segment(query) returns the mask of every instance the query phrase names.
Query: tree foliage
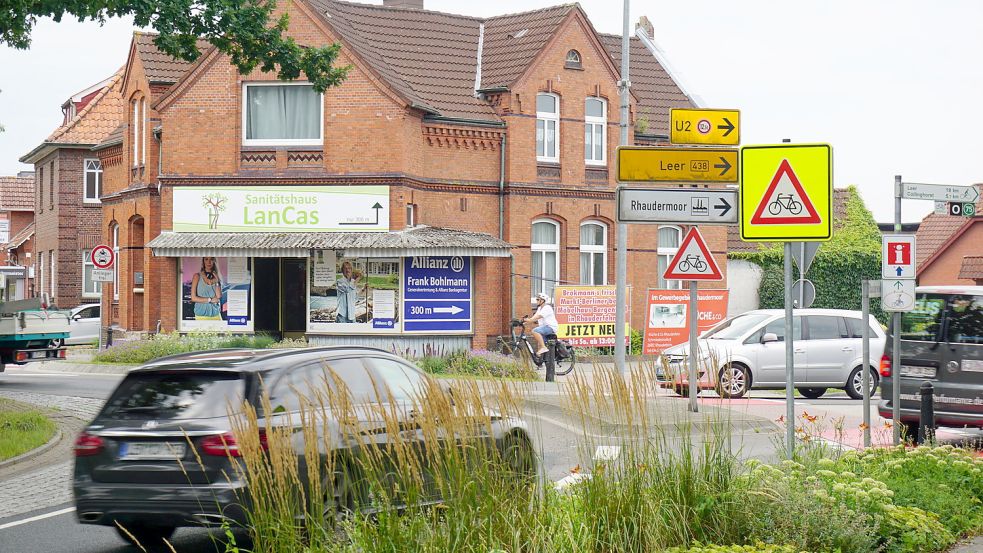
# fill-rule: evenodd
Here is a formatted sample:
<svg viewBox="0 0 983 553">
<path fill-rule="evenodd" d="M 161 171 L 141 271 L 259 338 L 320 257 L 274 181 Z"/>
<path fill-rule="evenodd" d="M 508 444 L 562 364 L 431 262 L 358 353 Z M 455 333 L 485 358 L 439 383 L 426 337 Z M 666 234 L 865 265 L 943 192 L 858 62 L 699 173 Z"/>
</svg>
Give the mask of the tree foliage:
<svg viewBox="0 0 983 553">
<path fill-rule="evenodd" d="M 846 206 L 846 219 L 835 221 L 832 239 L 821 246 L 806 277 L 816 286 L 816 300 L 812 307 L 859 310 L 861 306 L 861 280 L 880 280 L 880 232 L 871 214 L 864 205 L 855 187 L 851 186 Z M 764 270 L 759 288 L 759 308 L 784 308 L 783 247 L 779 244 L 774 244 L 755 252 L 730 253 L 728 257 L 753 262 Z M 872 299 L 870 303 L 871 311 L 881 322 L 887 320 L 878 300 Z M 793 278 L 802 278 L 797 267 L 793 266 Z"/>
<path fill-rule="evenodd" d="M 228 56 L 241 73 L 247 74 L 258 68 L 265 72 L 275 72 L 281 80 L 294 80 L 304 74 L 318 92 L 340 84 L 351 67 L 333 67 L 341 47 L 338 43 L 317 47 L 302 47 L 285 34 L 290 20 L 286 13 L 274 18 L 276 0 L 8 0 L 0 12 L 0 43 L 25 50 L 31 45 L 31 32 L 38 18 L 51 17 L 57 22 L 66 16 L 103 23 L 110 17 L 134 16 L 136 26 L 153 28 L 160 34 L 154 41 L 160 50 L 179 59 L 194 61 L 201 54 L 195 45 L 199 38 L 206 40 Z"/>
</svg>

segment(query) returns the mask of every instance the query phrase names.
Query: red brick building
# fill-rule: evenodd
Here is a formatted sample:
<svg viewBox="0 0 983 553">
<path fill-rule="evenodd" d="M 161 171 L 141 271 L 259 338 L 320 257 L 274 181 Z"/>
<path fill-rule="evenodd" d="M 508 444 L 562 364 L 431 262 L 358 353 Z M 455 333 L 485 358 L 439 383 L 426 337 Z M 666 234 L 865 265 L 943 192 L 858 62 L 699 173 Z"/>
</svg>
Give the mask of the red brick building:
<svg viewBox="0 0 983 553">
<path fill-rule="evenodd" d="M 983 198 L 976 203 L 976 209 L 974 217 L 964 217 L 935 214 L 928 215 L 919 226 L 916 236 L 917 242 L 918 284 L 927 286 L 983 284 L 983 245 Z M 977 188 L 983 193 L 983 184 L 976 184 Z"/>
<path fill-rule="evenodd" d="M 0 293 L 0 301 L 23 299 L 33 296 L 33 283 L 31 261 L 34 227 L 34 174 L 28 171 L 12 177 L 0 177 L 0 241 L 6 251 L 6 255 L 0 267 L 0 272 L 3 276 L 4 286 Z"/>
<path fill-rule="evenodd" d="M 102 233 L 119 250 L 118 285 L 104 287 L 104 310 L 116 325 L 131 331 L 204 329 L 306 336 L 314 343 L 354 342 L 414 348 L 439 336 L 448 347 L 483 347 L 504 331 L 512 314 L 528 312 L 529 298 L 538 291 L 551 292 L 557 283 L 613 284 L 614 278 L 614 161 L 619 132 L 620 37 L 598 34 L 581 8 L 574 4 L 485 19 L 422 10 L 419 2 L 387 2 L 384 7 L 325 0 L 290 2 L 290 34 L 302 45 L 343 44 L 338 64 L 353 66 L 345 83 L 318 96 L 305 82 L 281 82 L 262 72 L 241 76 L 223 54 L 208 46 L 197 63 L 183 67 L 156 52 L 149 35 L 135 34 L 120 88 L 126 113 L 119 128 L 97 149 L 105 170 Z M 631 135 L 635 144 L 667 143 L 669 108 L 693 105 L 656 60 L 649 30 L 643 26 L 631 39 Z M 660 270 L 676 251 L 684 227 L 631 226 L 628 278 L 632 288 L 633 326 L 641 327 L 646 288 L 674 285 L 659 281 Z M 726 228 L 713 227 L 703 230 L 720 265 L 725 265 Z"/>
<path fill-rule="evenodd" d="M 35 278 L 34 295 L 46 294 L 59 308 L 71 308 L 84 303 L 98 302 L 101 295 L 100 284 L 92 280 L 88 253 L 100 240 L 102 169 L 99 158 L 90 150 L 119 124 L 122 113 L 120 90 L 122 72 L 72 96 L 62 105 L 63 123 L 44 141 L 19 160 L 24 163 L 34 164 L 33 206 L 35 218 L 32 260 Z"/>
</svg>

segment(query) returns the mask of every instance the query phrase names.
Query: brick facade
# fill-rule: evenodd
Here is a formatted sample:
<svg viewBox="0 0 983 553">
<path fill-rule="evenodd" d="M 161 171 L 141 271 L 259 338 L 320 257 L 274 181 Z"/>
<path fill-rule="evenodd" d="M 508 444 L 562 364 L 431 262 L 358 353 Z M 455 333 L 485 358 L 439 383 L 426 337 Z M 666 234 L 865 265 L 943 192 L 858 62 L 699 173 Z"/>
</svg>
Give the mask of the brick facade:
<svg viewBox="0 0 983 553">
<path fill-rule="evenodd" d="M 242 138 L 243 83 L 273 80 L 270 74 L 239 75 L 225 56 L 211 50 L 168 90 L 152 88 L 132 48 L 122 97 L 128 106 L 121 151 L 102 155 L 106 168 L 101 229 L 103 240 L 110 244 L 114 223 L 120 227 L 120 290 L 116 301 L 110 285 L 104 288 L 104 306 L 114 322 L 129 330 L 152 330 L 158 320 L 165 331 L 177 328 L 177 264 L 174 259 L 154 257 L 143 245 L 171 227 L 173 186 L 274 184 L 337 186 L 361 184 L 390 185 L 390 228 L 404 228 L 407 205 L 414 205 L 415 223 L 499 235 L 499 209 L 504 209 L 503 239 L 515 246 L 513 259 L 475 258 L 475 347 L 485 347 L 494 337 L 507 332 L 510 316 L 529 312 L 531 262 L 531 224 L 538 219 L 554 220 L 560 227 L 560 281 L 580 283 L 580 224 L 590 221 L 607 227 L 607 283 L 615 282 L 615 155 L 619 132 L 618 70 L 580 9 L 575 8 L 509 91 L 489 92 L 488 101 L 504 125 L 433 119 L 411 106 L 358 57 L 343 47 L 337 64 L 354 66 L 343 84 L 324 93 L 322 147 L 244 146 Z M 642 328 L 646 289 L 657 284 L 658 227 L 641 225 L 630 227 L 628 277 L 632 290 L 632 327 Z M 550 164 L 536 162 L 536 94 L 547 91 L 560 97 L 559 163 Z M 586 97 L 599 97 L 607 101 L 606 167 L 588 167 L 584 160 L 584 104 Z M 290 34 L 301 44 L 322 45 L 340 40 L 303 2 L 290 4 Z M 161 127 L 160 140 L 148 133 L 146 163 L 132 168 L 132 103 L 148 97 L 146 132 Z M 701 229 L 721 267 L 725 267 L 726 233 L 724 226 Z M 572 48 L 582 55 L 582 68 L 566 68 L 564 59 Z M 134 292 L 133 271 L 144 271 L 143 291 Z M 668 128 L 648 128 L 647 134 L 668 134 Z M 631 113 L 637 113 L 636 98 L 632 98 Z M 123 161 L 112 166 L 113 155 Z"/>
<path fill-rule="evenodd" d="M 81 304 L 98 301 L 98 297 L 84 297 L 82 279 L 83 273 L 82 252 L 98 244 L 100 239 L 101 208 L 99 204 L 84 204 L 84 160 L 96 157 L 89 149 L 57 148 L 35 164 L 36 185 L 35 200 L 35 234 L 32 259 L 36 275 L 41 274 L 41 253 L 44 252 L 44 290 L 35 287 L 35 292 L 49 293 L 53 304 L 61 308 L 72 308 Z M 52 251 L 55 256 L 54 282 L 52 281 L 51 260 Z"/>
</svg>

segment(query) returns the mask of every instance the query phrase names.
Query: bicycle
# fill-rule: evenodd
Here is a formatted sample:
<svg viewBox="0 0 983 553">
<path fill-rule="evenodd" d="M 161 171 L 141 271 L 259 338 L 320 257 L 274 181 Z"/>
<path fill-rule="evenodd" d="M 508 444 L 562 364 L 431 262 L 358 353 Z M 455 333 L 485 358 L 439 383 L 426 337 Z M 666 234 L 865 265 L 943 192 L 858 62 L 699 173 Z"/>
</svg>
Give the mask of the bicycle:
<svg viewBox="0 0 983 553">
<path fill-rule="evenodd" d="M 536 353 L 533 340 L 526 334 L 524 323 L 519 319 L 513 319 L 510 323 L 511 340 L 503 345 L 510 350 L 510 354 L 520 359 L 524 359 L 527 354 L 537 368 L 546 367 L 546 381 L 550 382 L 555 381 L 555 376 L 564 376 L 572 372 L 576 361 L 575 351 L 567 342 L 559 340 L 555 334 L 545 335 L 545 341 L 548 351 L 541 355 Z"/>
<path fill-rule="evenodd" d="M 768 205 L 769 213 L 774 216 L 779 215 L 783 209 L 788 211 L 793 215 L 797 215 L 801 213 L 803 207 L 802 203 L 794 199 L 793 194 L 778 194 L 775 200 Z"/>
<path fill-rule="evenodd" d="M 681 260 L 678 266 L 679 270 L 687 273 L 692 266 L 697 272 L 705 272 L 707 268 L 707 263 L 701 257 L 691 254 L 690 254 Z"/>
</svg>

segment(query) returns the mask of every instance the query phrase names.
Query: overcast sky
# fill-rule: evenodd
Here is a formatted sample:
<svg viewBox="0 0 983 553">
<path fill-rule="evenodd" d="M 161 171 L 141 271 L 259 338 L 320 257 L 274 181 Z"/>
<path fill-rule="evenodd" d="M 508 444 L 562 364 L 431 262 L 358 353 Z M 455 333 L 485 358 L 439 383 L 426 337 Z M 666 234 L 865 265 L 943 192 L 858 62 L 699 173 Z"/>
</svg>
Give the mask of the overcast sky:
<svg viewBox="0 0 983 553">
<path fill-rule="evenodd" d="M 741 109 L 743 145 L 781 142 L 784 137 L 796 142 L 828 142 L 834 147 L 835 186 L 857 185 L 878 221 L 893 220 L 892 184 L 897 173 L 907 182 L 932 182 L 965 185 L 983 180 L 983 2 L 968 0 L 938 2 L 886 0 L 875 1 L 691 0 L 669 2 L 632 0 L 632 30 L 639 15 L 648 15 L 655 27 L 656 40 L 687 92 L 701 99 L 704 107 Z M 49 20 L 37 25 L 29 52 L 0 47 L 0 122 L 7 130 L 0 134 L 0 176 L 29 168 L 16 160 L 41 142 L 61 121 L 60 104 L 70 96 L 112 74 L 125 60 L 132 26 L 130 21 L 114 20 L 105 25 L 67 21 L 55 24 Z M 479 16 L 487 16 L 551 6 L 563 0 L 498 0 L 494 2 L 467 2 L 459 0 L 424 0 L 428 9 Z M 616 0 L 581 0 L 581 4 L 599 32 L 621 33 L 622 7 Z M 917 220 L 931 209 L 930 201 L 904 201 L 904 220 Z"/>
</svg>

